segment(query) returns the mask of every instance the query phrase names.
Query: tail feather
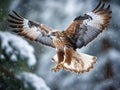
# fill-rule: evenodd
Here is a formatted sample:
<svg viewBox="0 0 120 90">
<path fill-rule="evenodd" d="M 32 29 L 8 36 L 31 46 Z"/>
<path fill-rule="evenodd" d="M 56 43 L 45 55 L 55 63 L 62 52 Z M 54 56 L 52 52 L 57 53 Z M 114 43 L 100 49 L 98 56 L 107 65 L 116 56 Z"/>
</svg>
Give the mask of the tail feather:
<svg viewBox="0 0 120 90">
<path fill-rule="evenodd" d="M 72 59 L 71 63 L 69 66 L 66 62 L 64 65 L 64 68 L 63 69 L 73 72 L 79 73 L 88 72 L 92 67 L 93 69 L 93 67 L 96 62 L 96 59 L 98 59 L 94 56 L 89 55 L 82 53 L 78 52 L 80 53 L 76 52 L 75 52 Z M 52 59 L 55 63 L 58 63 L 58 58 L 56 54 Z"/>
</svg>

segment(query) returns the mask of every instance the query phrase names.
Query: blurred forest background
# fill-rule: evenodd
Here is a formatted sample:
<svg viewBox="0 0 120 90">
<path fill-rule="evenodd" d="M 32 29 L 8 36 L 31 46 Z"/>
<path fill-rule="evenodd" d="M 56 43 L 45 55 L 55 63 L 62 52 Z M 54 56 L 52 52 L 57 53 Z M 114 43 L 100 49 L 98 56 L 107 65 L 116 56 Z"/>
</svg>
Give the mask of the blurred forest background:
<svg viewBox="0 0 120 90">
<path fill-rule="evenodd" d="M 1 0 L 0 3 L 0 90 L 120 90 L 120 22 L 119 24 L 120 16 L 120 0 L 104 0 L 105 2 L 110 3 L 112 10 L 112 19 L 110 24 L 106 30 L 101 34 L 100 34 L 96 40 L 95 40 L 86 47 L 84 47 L 78 51 L 83 52 L 89 54 L 94 55 L 98 57 L 97 62 L 94 67 L 95 68 L 89 71 L 91 72 L 87 72 L 82 74 L 77 74 L 62 70 L 56 73 L 51 71 L 51 68 L 55 65 L 53 64 L 55 63 L 51 62 L 51 57 L 55 54 L 55 50 L 51 48 L 44 46 L 43 46 L 38 43 L 27 40 L 13 33 L 12 32 L 8 26 L 8 22 L 7 21 L 8 17 L 8 13 L 12 13 L 12 10 L 14 10 L 23 16 L 31 20 L 43 23 L 54 28 L 63 29 L 65 29 L 67 25 L 69 25 L 75 17 L 79 15 L 87 12 L 91 10 L 98 4 L 99 0 Z"/>
</svg>

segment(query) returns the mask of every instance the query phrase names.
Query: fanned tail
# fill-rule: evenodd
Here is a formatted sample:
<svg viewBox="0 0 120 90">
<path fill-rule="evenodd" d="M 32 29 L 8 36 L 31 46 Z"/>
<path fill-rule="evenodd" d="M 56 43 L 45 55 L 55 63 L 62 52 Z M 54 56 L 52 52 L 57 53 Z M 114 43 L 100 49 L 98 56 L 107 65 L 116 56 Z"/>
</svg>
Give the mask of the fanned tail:
<svg viewBox="0 0 120 90">
<path fill-rule="evenodd" d="M 66 62 L 64 65 L 63 69 L 73 72 L 79 73 L 88 72 L 89 70 L 93 68 L 93 67 L 96 62 L 96 59 L 98 59 L 94 56 L 89 55 L 82 53 L 78 52 L 80 53 L 76 52 L 74 52 L 74 54 L 70 65 L 69 66 Z M 54 55 L 52 59 L 57 65 L 58 61 L 58 58 L 56 54 L 55 57 Z"/>
</svg>

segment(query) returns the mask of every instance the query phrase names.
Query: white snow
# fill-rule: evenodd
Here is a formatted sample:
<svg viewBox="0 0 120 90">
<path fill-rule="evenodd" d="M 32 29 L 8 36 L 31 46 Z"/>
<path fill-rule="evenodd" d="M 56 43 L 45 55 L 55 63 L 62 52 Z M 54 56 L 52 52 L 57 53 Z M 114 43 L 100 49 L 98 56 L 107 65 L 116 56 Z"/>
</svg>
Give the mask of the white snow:
<svg viewBox="0 0 120 90">
<path fill-rule="evenodd" d="M 8 32 L 0 32 L 0 38 L 1 46 L 0 48 L 2 52 L 1 51 L 0 54 L 0 59 L 4 59 L 7 57 L 2 53 L 4 51 L 9 58 L 9 59 L 13 61 L 17 61 L 18 59 L 21 60 L 27 60 L 28 67 L 29 66 L 31 66 L 36 64 L 36 59 L 34 55 L 34 50 L 32 46 L 31 45 L 30 46 L 28 42 L 24 40 L 20 37 L 19 37 L 16 35 L 14 35 Z"/>
<path fill-rule="evenodd" d="M 21 72 L 23 73 L 16 74 L 16 78 L 17 78 L 24 82 L 24 85 L 27 89 L 27 87 L 32 86 L 34 88 L 36 89 L 34 90 L 50 90 L 50 89 L 46 84 L 43 79 L 36 75 L 32 73 L 28 72 Z"/>
</svg>

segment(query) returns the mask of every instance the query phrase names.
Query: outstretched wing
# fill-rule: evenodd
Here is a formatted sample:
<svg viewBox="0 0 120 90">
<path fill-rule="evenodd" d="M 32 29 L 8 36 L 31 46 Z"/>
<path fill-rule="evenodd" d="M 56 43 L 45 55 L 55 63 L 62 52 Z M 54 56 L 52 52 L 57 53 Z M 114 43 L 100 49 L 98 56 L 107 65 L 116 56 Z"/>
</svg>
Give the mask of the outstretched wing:
<svg viewBox="0 0 120 90">
<path fill-rule="evenodd" d="M 110 15 L 112 11 L 110 10 L 110 6 L 109 4 L 106 8 L 104 7 L 105 5 L 104 3 L 100 2 L 95 9 L 90 12 L 85 14 L 82 16 L 80 16 L 76 17 L 72 23 L 64 32 L 70 39 L 73 43 L 76 48 L 82 48 L 80 47 L 85 46 L 99 35 L 107 26 L 110 20 L 111 16 L 112 15 Z"/>
<path fill-rule="evenodd" d="M 54 46 L 51 39 L 49 38 L 51 37 L 48 37 L 47 33 L 51 31 L 52 29 L 48 27 L 43 24 L 40 24 L 29 20 L 24 18 L 16 13 L 17 12 L 13 11 L 14 15 L 10 15 L 9 13 L 10 19 L 8 20 L 10 23 L 10 25 L 9 26 L 13 29 L 15 30 L 12 30 L 20 35 L 25 37 L 31 40 L 33 40 L 41 43 L 48 46 L 54 47 Z"/>
</svg>

